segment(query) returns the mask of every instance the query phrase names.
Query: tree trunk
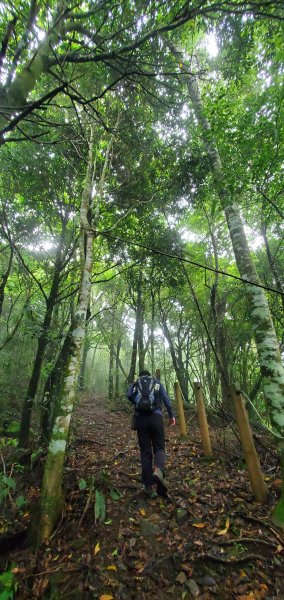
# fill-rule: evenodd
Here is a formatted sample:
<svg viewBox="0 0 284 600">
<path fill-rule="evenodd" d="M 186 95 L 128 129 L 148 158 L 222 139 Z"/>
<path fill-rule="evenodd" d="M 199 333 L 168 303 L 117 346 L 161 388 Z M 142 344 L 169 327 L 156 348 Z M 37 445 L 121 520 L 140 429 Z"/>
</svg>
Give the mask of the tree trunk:
<svg viewBox="0 0 284 600">
<path fill-rule="evenodd" d="M 213 319 L 214 332 L 216 352 L 215 358 L 216 362 L 216 367 L 220 374 L 222 401 L 224 408 L 230 408 L 229 369 L 226 348 L 226 334 L 224 324 L 226 306 L 225 302 L 221 300 L 218 290 L 219 284 L 219 273 L 217 272 L 219 268 L 218 245 L 215 233 L 211 225 L 209 217 L 205 208 L 204 209 L 209 229 L 213 250 L 215 267 L 216 271 L 215 276 L 215 280 L 211 290 L 210 300 Z"/>
<path fill-rule="evenodd" d="M 52 47 L 58 41 L 63 21 L 63 16 L 66 9 L 65 2 L 60 0 L 52 23 L 51 22 L 49 30 L 44 39 L 33 52 L 22 69 L 17 72 L 12 82 L 6 86 L 2 86 L 0 90 L 0 103 L 1 107 L 0 122 L 0 129 L 4 128 L 9 122 L 13 113 L 17 110 L 23 110 L 26 104 L 29 94 L 35 87 L 37 82 L 43 74 L 48 68 L 48 57 Z"/>
<path fill-rule="evenodd" d="M 142 277 L 140 276 L 138 285 L 137 294 L 137 307 L 138 329 L 138 356 L 139 372 L 143 371 L 145 367 L 144 360 L 145 360 L 144 341 L 144 318 L 143 314 L 142 291 Z"/>
<path fill-rule="evenodd" d="M 182 381 L 182 384 L 183 396 L 186 402 L 188 402 L 188 379 L 183 358 L 183 354 L 181 345 L 178 345 L 177 352 L 177 361 L 180 374 L 180 377 Z"/>
<path fill-rule="evenodd" d="M 60 391 L 62 387 L 64 378 L 64 370 L 65 366 L 68 362 L 71 349 L 72 340 L 71 336 L 73 327 L 71 326 L 66 336 L 58 357 L 54 366 L 46 381 L 41 406 L 41 438 L 43 443 L 45 444 L 49 442 L 54 423 L 55 415 L 57 411 L 57 399 L 60 395 Z"/>
<path fill-rule="evenodd" d="M 81 280 L 77 307 L 74 317 L 71 338 L 71 352 L 64 370 L 64 381 L 58 401 L 58 407 L 48 451 L 41 492 L 39 525 L 38 530 L 38 542 L 42 542 L 49 537 L 62 510 L 64 501 L 62 489 L 62 480 L 65 452 L 76 393 L 81 357 L 85 334 L 86 316 L 90 300 L 93 263 L 93 247 L 94 235 L 89 222 L 89 216 L 93 206 L 92 197 L 94 170 L 93 147 L 93 129 L 89 145 L 89 153 L 87 171 L 83 192 L 80 212 L 81 224 Z M 99 205 L 106 173 L 109 163 L 109 158 L 112 141 L 112 137 L 107 148 L 104 165 L 99 184 L 99 195 L 97 199 L 95 227 L 99 216 Z"/>
<path fill-rule="evenodd" d="M 221 390 L 222 396 L 222 401 L 224 408 L 231 408 L 230 403 L 229 374 L 229 372 L 226 349 L 226 335 L 224 329 L 224 320 L 226 308 L 225 303 L 220 300 L 217 296 L 217 289 L 214 283 L 211 290 L 210 300 L 213 320 L 215 343 L 218 360 L 216 360 L 216 366 L 219 371 L 220 375 Z"/>
<path fill-rule="evenodd" d="M 188 394 L 187 385 L 185 385 L 185 379 L 183 371 L 180 367 L 178 359 L 170 333 L 163 313 L 161 313 L 162 317 L 162 326 L 164 334 L 169 344 L 169 347 L 175 373 L 182 392 L 182 394 L 187 403 L 188 400 Z"/>
<path fill-rule="evenodd" d="M 245 289 L 249 305 L 249 312 L 262 375 L 263 375 L 263 386 L 273 428 L 277 436 L 282 476 L 284 481 L 284 370 L 281 358 L 278 342 L 274 328 L 268 303 L 263 289 L 245 282 Z M 206 118 L 199 89 L 197 77 L 189 74 L 187 69 L 182 66 L 183 71 L 187 74 L 186 78 L 189 95 L 191 99 L 195 114 L 202 132 L 202 136 L 207 152 L 215 188 L 226 217 L 235 257 L 239 272 L 243 278 L 256 284 L 260 283 L 249 249 L 239 209 L 231 196 L 216 143 L 212 134 L 210 123 Z M 281 499 L 274 513 L 275 519 L 284 525 L 284 487 L 282 487 Z M 180 62 L 183 57 L 172 47 L 174 53 Z"/>
<path fill-rule="evenodd" d="M 39 542 L 43 541 L 49 537 L 58 518 L 62 511 L 64 501 L 62 489 L 62 479 L 66 444 L 68 439 L 69 429 L 75 399 L 80 368 L 81 356 L 84 340 L 86 321 L 86 314 L 90 296 L 93 259 L 93 240 L 94 234 L 89 231 L 86 235 L 86 242 L 85 246 L 86 254 L 80 289 L 80 294 L 77 309 L 75 314 L 71 338 L 71 345 L 69 358 L 64 368 L 64 382 L 59 395 L 57 411 L 46 461 L 41 493 L 39 532 Z"/>
<path fill-rule="evenodd" d="M 91 205 L 93 178 L 93 131 L 89 146 L 89 154 L 86 178 L 83 191 L 80 214 L 81 220 L 81 246 L 81 279 L 78 302 L 74 317 L 70 339 L 70 353 L 67 361 L 64 366 L 64 378 L 57 402 L 57 409 L 46 461 L 41 492 L 39 525 L 38 530 L 38 542 L 42 542 L 49 537 L 58 518 L 63 508 L 64 500 L 62 489 L 62 480 L 65 452 L 76 393 L 81 357 L 85 335 L 86 317 L 90 299 L 92 270 L 93 266 L 93 245 L 94 235 L 90 228 L 87 215 Z"/>
<path fill-rule="evenodd" d="M 2 281 L 0 285 L 0 317 L 2 313 L 2 312 L 6 285 L 11 271 L 13 259 L 13 247 L 11 247 L 10 251 L 10 255 L 8 265 L 6 270 L 2 276 Z"/>
<path fill-rule="evenodd" d="M 155 318 L 155 293 L 151 288 L 151 315 L 150 336 L 150 343 L 151 363 L 151 372 L 154 373 L 155 371 L 155 353 L 154 338 Z"/>
<path fill-rule="evenodd" d="M 284 286 L 278 273 L 274 259 L 272 255 L 266 232 L 266 226 L 264 222 L 263 222 L 261 227 L 266 251 L 267 259 L 272 273 L 274 277 L 277 289 L 282 293 L 281 297 L 283 314 L 284 314 Z"/>
<path fill-rule="evenodd" d="M 130 363 L 130 368 L 128 378 L 128 382 L 129 384 L 133 382 L 134 381 L 136 368 L 137 352 L 138 337 L 139 319 L 138 312 L 136 309 L 136 316 L 134 332 L 132 346 L 131 358 Z"/>
<path fill-rule="evenodd" d="M 87 359 L 89 349 L 88 328 L 89 320 L 91 316 L 90 306 L 90 302 L 89 304 L 86 315 L 86 326 L 84 342 L 83 349 L 82 361 L 81 366 L 79 378 L 79 387 L 80 391 L 84 391 L 86 384 L 85 380 Z"/>
<path fill-rule="evenodd" d="M 118 399 L 119 397 L 120 380 L 119 376 L 120 362 L 120 354 L 121 346 L 122 342 L 120 337 L 117 342 L 115 356 L 115 399 Z"/>
<path fill-rule="evenodd" d="M 114 334 L 114 316 L 113 314 L 112 322 L 112 326 L 110 335 L 109 352 L 109 363 L 108 384 L 108 396 L 111 401 L 113 400 L 114 396 L 114 373 L 115 355 Z"/>
<path fill-rule="evenodd" d="M 41 369 L 44 358 L 48 340 L 54 307 L 57 299 L 60 282 L 61 271 L 63 267 L 62 259 L 62 255 L 67 223 L 63 222 L 60 242 L 57 250 L 53 278 L 52 284 L 49 296 L 46 300 L 46 310 L 41 334 L 38 340 L 38 344 L 34 364 L 26 395 L 24 400 L 24 404 L 21 417 L 21 421 L 19 435 L 19 446 L 23 447 L 27 445 L 29 440 L 30 425 L 32 412 L 35 398 L 41 373 Z"/>
</svg>

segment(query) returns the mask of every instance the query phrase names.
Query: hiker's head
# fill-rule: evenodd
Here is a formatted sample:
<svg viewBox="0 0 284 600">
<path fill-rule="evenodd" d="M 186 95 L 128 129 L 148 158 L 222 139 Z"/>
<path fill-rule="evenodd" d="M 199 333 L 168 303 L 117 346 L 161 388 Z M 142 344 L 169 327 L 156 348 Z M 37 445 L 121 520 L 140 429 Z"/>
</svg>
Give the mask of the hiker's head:
<svg viewBox="0 0 284 600">
<path fill-rule="evenodd" d="M 143 370 L 139 373 L 139 377 L 144 376 L 149 376 L 151 375 L 149 371 L 147 370 Z"/>
</svg>

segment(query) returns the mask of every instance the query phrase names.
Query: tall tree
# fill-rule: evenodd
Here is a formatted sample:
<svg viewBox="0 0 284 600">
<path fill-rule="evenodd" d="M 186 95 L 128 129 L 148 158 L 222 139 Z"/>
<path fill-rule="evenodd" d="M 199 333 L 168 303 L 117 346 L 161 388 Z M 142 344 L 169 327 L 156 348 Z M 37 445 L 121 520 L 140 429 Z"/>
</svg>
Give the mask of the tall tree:
<svg viewBox="0 0 284 600">
<path fill-rule="evenodd" d="M 263 376 L 263 383 L 266 399 L 270 413 L 271 423 L 277 435 L 283 482 L 283 489 L 281 499 L 274 512 L 275 518 L 284 523 L 284 441 L 284 390 L 284 369 L 281 357 L 278 341 L 273 324 L 267 300 L 251 256 L 239 209 L 235 199 L 232 195 L 226 180 L 226 176 L 216 142 L 213 135 L 211 126 L 205 112 L 199 88 L 197 77 L 190 72 L 182 55 L 173 44 L 168 44 L 179 62 L 184 73 L 188 91 L 201 132 L 208 156 L 210 166 L 215 187 L 225 214 L 237 264 L 241 276 L 250 283 L 245 283 L 245 289 L 250 307 L 251 321 L 258 353 L 261 372 Z"/>
</svg>

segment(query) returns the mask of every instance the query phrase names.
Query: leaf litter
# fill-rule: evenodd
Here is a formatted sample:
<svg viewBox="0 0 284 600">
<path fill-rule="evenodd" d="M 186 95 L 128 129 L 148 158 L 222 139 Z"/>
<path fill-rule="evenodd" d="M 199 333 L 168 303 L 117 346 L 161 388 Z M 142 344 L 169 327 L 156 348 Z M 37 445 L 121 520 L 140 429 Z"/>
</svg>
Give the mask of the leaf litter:
<svg viewBox="0 0 284 600">
<path fill-rule="evenodd" d="M 18 549 L 9 556 L 19 586 L 17 596 L 22 600 L 42 598 L 47 600 L 76 599 L 153 600 L 166 598 L 211 600 L 279 600 L 284 597 L 284 532 L 276 528 L 268 518 L 279 493 L 279 470 L 275 452 L 267 450 L 267 438 L 263 446 L 260 435 L 257 447 L 270 492 L 267 505 L 263 506 L 254 501 L 236 438 L 230 434 L 223 445 L 225 424 L 211 425 L 211 434 L 216 456 L 213 461 L 206 461 L 202 455 L 199 432 L 196 422 L 191 418 L 189 436 L 180 439 L 178 428 L 166 428 L 167 460 L 167 477 L 170 489 L 168 498 L 149 499 L 144 496 L 140 476 L 140 461 L 136 435 L 129 427 L 129 414 L 120 409 L 111 410 L 104 399 L 85 397 L 77 409 L 66 464 L 64 482 L 66 510 L 50 540 L 35 554 L 29 549 Z"/>
</svg>

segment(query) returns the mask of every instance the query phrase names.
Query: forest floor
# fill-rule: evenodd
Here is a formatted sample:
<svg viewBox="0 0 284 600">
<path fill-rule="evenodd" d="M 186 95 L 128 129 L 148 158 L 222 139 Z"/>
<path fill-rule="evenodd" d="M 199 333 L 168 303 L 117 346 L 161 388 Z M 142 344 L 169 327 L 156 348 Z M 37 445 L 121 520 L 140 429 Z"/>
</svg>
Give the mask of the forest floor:
<svg viewBox="0 0 284 600">
<path fill-rule="evenodd" d="M 254 502 L 238 441 L 226 424 L 210 425 L 215 460 L 210 461 L 203 459 L 197 423 L 193 417 L 189 424 L 189 435 L 181 439 L 177 427 L 166 427 L 167 459 L 167 478 L 169 482 L 169 497 L 150 500 L 144 496 L 140 478 L 140 463 L 136 435 L 130 428 L 130 416 L 122 411 L 111 411 L 102 399 L 85 397 L 77 408 L 67 458 L 64 481 L 66 510 L 50 540 L 35 554 L 23 546 L 11 552 L 5 559 L 11 566 L 19 588 L 14 597 L 24 600 L 42 598 L 52 600 L 62 599 L 145 600 L 169 598 L 177 599 L 260 600 L 284 599 L 284 532 L 276 528 L 269 518 L 272 506 L 279 495 L 279 475 L 276 454 L 266 436 L 257 434 L 257 446 L 269 492 L 268 503 L 264 506 Z M 38 472 L 35 467 L 25 485 L 30 489 L 26 496 L 37 497 L 39 490 Z M 29 511 L 23 509 L 16 520 L 18 528 L 29 519 Z"/>
</svg>

